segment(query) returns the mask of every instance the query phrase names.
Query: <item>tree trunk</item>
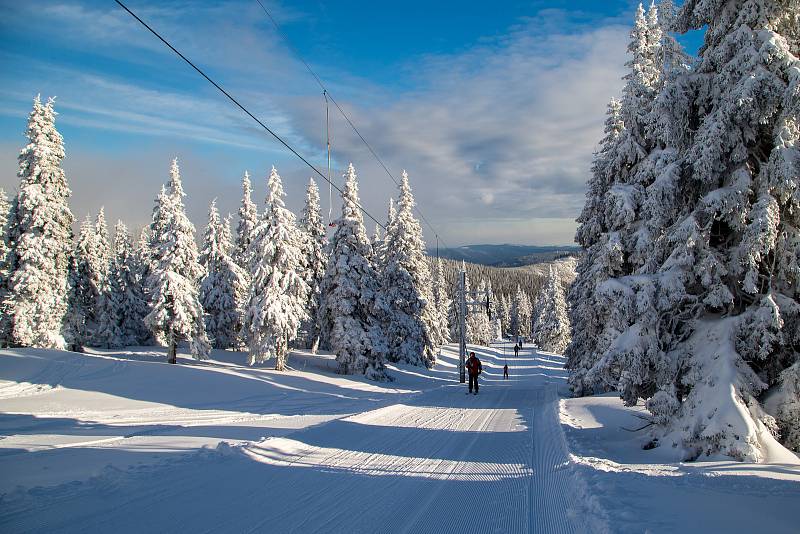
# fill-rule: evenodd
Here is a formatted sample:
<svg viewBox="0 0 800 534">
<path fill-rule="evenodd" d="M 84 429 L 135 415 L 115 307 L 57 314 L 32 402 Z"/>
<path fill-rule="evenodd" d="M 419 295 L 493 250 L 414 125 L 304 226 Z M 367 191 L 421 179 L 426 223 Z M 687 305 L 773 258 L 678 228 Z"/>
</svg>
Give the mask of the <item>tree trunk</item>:
<svg viewBox="0 0 800 534">
<path fill-rule="evenodd" d="M 174 333 L 170 332 L 169 338 L 168 359 L 168 363 L 173 364 L 177 364 L 177 350 Z"/>
<path fill-rule="evenodd" d="M 276 361 L 275 370 L 280 371 L 284 371 L 286 367 L 286 363 L 288 348 L 288 344 L 285 337 L 280 340 L 282 341 L 277 344 L 275 353 Z"/>
</svg>

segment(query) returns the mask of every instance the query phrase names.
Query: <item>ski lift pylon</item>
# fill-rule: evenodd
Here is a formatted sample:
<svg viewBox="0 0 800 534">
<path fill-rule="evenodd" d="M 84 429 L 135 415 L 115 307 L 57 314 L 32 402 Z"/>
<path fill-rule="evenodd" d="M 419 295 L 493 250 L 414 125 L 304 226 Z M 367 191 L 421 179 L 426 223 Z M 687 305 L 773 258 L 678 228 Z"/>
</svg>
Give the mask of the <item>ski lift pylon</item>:
<svg viewBox="0 0 800 534">
<path fill-rule="evenodd" d="M 328 226 L 332 228 L 336 226 L 336 225 L 332 218 L 332 191 L 333 187 L 331 179 L 331 149 L 330 132 L 329 109 L 329 102 L 326 88 L 322 90 L 325 102 L 326 112 L 326 138 L 327 160 L 327 175 L 329 186 L 329 224 Z"/>
</svg>

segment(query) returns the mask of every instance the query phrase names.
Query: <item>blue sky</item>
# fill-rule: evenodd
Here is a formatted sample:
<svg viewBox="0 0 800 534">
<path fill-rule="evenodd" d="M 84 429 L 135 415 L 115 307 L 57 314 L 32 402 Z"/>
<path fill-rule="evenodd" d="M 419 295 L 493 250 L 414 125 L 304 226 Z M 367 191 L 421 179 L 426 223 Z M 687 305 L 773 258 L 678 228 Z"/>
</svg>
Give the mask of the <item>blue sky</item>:
<svg viewBox="0 0 800 534">
<path fill-rule="evenodd" d="M 342 1 L 265 2 L 294 45 L 311 64 L 396 176 L 406 167 L 421 208 L 448 245 L 485 243 L 570 244 L 583 198 L 592 150 L 600 137 L 605 103 L 621 89 L 627 34 L 637 4 L 626 1 L 504 1 L 492 3 L 411 0 L 399 3 Z M 154 198 L 166 176 L 171 157 L 180 157 L 191 218 L 201 228 L 210 201 L 217 197 L 221 210 L 235 212 L 240 198 L 240 177 L 246 168 L 254 177 L 259 202 L 264 194 L 264 178 L 273 163 L 285 178 L 289 206 L 298 210 L 310 171 L 263 133 L 111 1 L 46 0 L 37 3 L 0 1 L 0 187 L 15 191 L 16 155 L 24 142 L 25 119 L 34 95 L 57 96 L 58 126 L 65 138 L 67 157 L 64 164 L 74 194 L 70 205 L 79 219 L 105 205 L 108 216 L 138 227 L 147 223 Z M 130 0 L 126 3 L 317 165 L 324 162 L 324 103 L 318 87 L 276 33 L 254 0 L 231 0 L 222 2 Z M 381 218 L 395 187 L 344 122 L 334 112 L 332 126 L 337 182 L 342 168 L 351 160 L 359 173 L 364 205 Z M 694 53 L 701 37 L 693 34 L 682 41 Z"/>
</svg>

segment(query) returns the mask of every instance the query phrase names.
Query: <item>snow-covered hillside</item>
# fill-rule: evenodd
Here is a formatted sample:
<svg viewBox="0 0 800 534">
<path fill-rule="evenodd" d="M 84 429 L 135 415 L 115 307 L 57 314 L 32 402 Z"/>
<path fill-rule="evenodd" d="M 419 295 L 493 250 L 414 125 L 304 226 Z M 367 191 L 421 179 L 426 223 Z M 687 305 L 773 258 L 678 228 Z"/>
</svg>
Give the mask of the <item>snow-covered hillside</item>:
<svg viewBox="0 0 800 534">
<path fill-rule="evenodd" d="M 489 348 L 473 347 L 484 363 L 480 395 L 468 397 L 457 379 L 454 347 L 445 348 L 435 369 L 389 365 L 394 383 L 375 383 L 360 377 L 337 375 L 334 357 L 292 353 L 290 373 L 246 366 L 247 354 L 214 350 L 209 361 L 197 361 L 182 353 L 179 365 L 165 364 L 163 350 L 146 348 L 85 354 L 35 349 L 0 350 L 0 530 L 4 532 L 131 532 L 153 531 L 256 532 L 596 532 L 791 531 L 799 520 L 800 469 L 797 465 L 747 464 L 722 461 L 702 464 L 676 464 L 660 450 L 643 451 L 623 428 L 642 426 L 634 411 L 609 396 L 567 400 L 562 357 L 525 348 L 517 359 L 508 345 L 496 344 Z M 502 365 L 508 361 L 511 379 L 502 380 Z M 754 501 L 767 513 L 752 514 Z"/>
</svg>

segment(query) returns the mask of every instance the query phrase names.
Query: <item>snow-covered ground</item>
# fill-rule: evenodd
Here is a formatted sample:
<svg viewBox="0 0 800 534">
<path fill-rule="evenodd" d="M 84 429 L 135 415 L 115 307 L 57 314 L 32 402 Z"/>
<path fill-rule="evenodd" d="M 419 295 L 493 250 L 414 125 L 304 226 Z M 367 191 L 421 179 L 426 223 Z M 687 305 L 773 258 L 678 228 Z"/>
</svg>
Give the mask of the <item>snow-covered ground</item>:
<svg viewBox="0 0 800 534">
<path fill-rule="evenodd" d="M 639 427 L 639 420 L 615 398 L 563 399 L 565 374 L 562 357 L 523 350 L 519 358 L 507 357 L 512 379 L 502 381 L 503 346 L 475 349 L 485 366 L 480 396 L 468 396 L 457 380 L 453 347 L 444 349 L 438 367 L 432 371 L 412 367 L 390 368 L 396 382 L 380 384 L 335 374 L 331 357 L 293 353 L 289 373 L 245 366 L 243 353 L 215 352 L 207 363 L 182 358 L 179 366 L 165 364 L 162 350 L 147 348 L 85 354 L 29 349 L 0 352 L 0 531 L 117 532 L 177 531 L 228 532 L 647 532 L 794 531 L 800 517 L 800 469 L 795 465 L 748 465 L 724 461 L 700 464 L 668 463 L 662 451 L 642 451 L 623 427 Z"/>
</svg>

